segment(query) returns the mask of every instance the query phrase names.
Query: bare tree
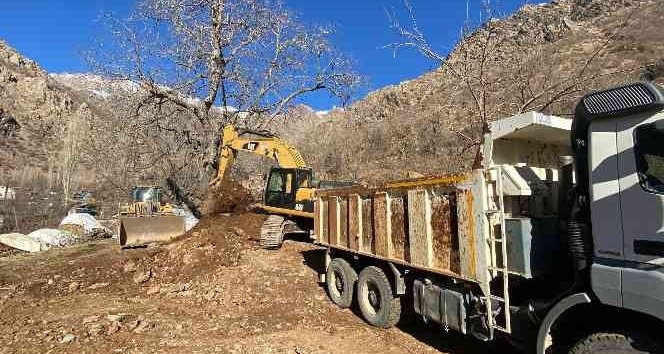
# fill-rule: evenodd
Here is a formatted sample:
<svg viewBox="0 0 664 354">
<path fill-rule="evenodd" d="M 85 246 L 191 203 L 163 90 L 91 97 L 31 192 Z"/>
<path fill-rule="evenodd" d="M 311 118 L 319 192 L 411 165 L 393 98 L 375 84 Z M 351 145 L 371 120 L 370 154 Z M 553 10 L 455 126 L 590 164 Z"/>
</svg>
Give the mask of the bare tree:
<svg viewBox="0 0 664 354">
<path fill-rule="evenodd" d="M 77 188 L 80 176 L 80 168 L 82 155 L 81 148 L 84 142 L 85 133 L 82 119 L 77 115 L 71 115 L 68 120 L 65 131 L 60 157 L 60 167 L 59 165 L 63 195 L 63 201 L 65 205 L 69 202 L 74 190 Z"/>
<path fill-rule="evenodd" d="M 126 113 L 125 120 L 135 134 L 144 135 L 143 145 L 149 144 L 153 161 L 165 162 L 165 176 L 176 178 L 171 173 L 204 166 L 209 180 L 217 165 L 217 151 L 223 126 L 230 123 L 255 129 L 263 129 L 279 118 L 305 94 L 323 90 L 347 103 L 361 78 L 353 70 L 351 60 L 338 53 L 329 41 L 333 28 L 305 25 L 279 1 L 259 0 L 141 0 L 130 18 L 122 20 L 107 16 L 112 38 L 90 52 L 90 62 L 97 71 L 107 77 L 137 84 L 140 88 L 138 93 L 132 96 L 131 111 Z M 197 171 L 188 174 L 187 178 L 200 177 Z"/>
<path fill-rule="evenodd" d="M 495 11 L 488 1 L 482 1 L 482 22 L 474 27 L 467 21 L 459 41 L 446 56 L 433 48 L 418 24 L 414 8 L 408 0 L 404 0 L 409 25 L 403 25 L 395 12 L 386 12 L 392 28 L 400 39 L 384 47 L 393 50 L 395 57 L 401 48 L 411 48 L 440 64 L 442 70 L 454 78 L 450 81 L 459 86 L 454 91 L 460 94 L 449 98 L 450 102 L 460 107 L 455 111 L 465 110 L 467 118 L 466 123 L 475 127 L 470 134 L 454 127 L 449 129 L 470 147 L 479 145 L 488 122 L 501 116 L 517 114 L 532 110 L 551 112 L 562 104 L 574 101 L 598 81 L 638 70 L 634 67 L 607 71 L 602 69 L 598 61 L 614 41 L 620 28 L 595 45 L 591 53 L 578 58 L 578 63 L 561 63 L 555 46 L 549 45 L 555 40 L 553 32 L 544 31 L 543 38 L 529 38 L 527 43 L 516 42 L 516 36 L 505 29 L 494 17 Z M 624 26 L 639 8 L 635 7 L 623 21 Z M 570 68 L 561 71 L 561 65 L 570 64 Z M 563 22 L 560 27 L 566 27 L 567 23 Z"/>
</svg>

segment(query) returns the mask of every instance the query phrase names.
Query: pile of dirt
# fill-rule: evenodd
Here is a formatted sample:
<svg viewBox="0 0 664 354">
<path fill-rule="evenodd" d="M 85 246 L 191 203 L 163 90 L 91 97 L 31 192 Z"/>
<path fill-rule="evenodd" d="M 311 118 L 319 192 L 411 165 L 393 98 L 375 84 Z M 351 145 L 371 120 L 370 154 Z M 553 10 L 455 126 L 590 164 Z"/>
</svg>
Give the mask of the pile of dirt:
<svg viewBox="0 0 664 354">
<path fill-rule="evenodd" d="M 254 200 L 250 192 L 243 186 L 231 180 L 225 180 L 217 187 L 211 188 L 208 194 L 208 199 L 205 206 L 205 214 L 227 213 L 242 212 L 246 211 L 250 204 L 254 202 Z"/>
<path fill-rule="evenodd" d="M 164 247 L 163 251 L 139 262 L 142 268 L 147 269 L 162 281 L 175 282 L 188 282 L 198 276 L 212 273 L 220 267 L 234 267 L 239 264 L 243 251 L 252 247 L 257 247 L 258 242 L 248 235 L 258 235 L 265 216 L 249 213 L 229 215 L 217 214 L 203 217 L 195 227 L 183 235 L 175 239 L 169 244 Z"/>
</svg>

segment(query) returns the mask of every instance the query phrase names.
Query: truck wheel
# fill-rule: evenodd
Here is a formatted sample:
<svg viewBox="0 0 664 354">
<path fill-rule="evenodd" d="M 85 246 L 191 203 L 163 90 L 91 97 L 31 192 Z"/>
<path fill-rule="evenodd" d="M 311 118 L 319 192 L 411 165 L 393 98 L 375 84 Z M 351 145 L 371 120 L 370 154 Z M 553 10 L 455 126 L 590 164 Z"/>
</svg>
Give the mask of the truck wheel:
<svg viewBox="0 0 664 354">
<path fill-rule="evenodd" d="M 380 268 L 373 266 L 369 266 L 362 270 L 359 276 L 358 285 L 357 298 L 360 310 L 365 320 L 371 325 L 382 328 L 389 328 L 394 326 L 399 321 L 401 313 L 401 305 L 400 298 L 394 297 L 391 285 L 386 275 Z"/>
<path fill-rule="evenodd" d="M 332 301 L 341 308 L 346 308 L 350 307 L 353 299 L 354 288 L 358 277 L 356 272 L 347 261 L 341 258 L 334 258 L 331 262 L 326 273 L 326 282 L 328 293 Z"/>
<path fill-rule="evenodd" d="M 569 353 L 574 354 L 640 354 L 661 353 L 664 348 L 656 341 L 641 335 L 635 334 L 605 333 L 596 333 L 586 337 L 573 346 Z"/>
</svg>

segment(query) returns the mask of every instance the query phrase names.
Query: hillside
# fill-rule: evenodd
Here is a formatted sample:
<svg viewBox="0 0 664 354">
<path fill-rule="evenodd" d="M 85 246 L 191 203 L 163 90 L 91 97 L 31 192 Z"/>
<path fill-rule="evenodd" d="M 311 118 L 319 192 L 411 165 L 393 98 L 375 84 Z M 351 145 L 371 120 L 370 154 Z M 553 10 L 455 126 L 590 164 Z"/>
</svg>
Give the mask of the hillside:
<svg viewBox="0 0 664 354">
<path fill-rule="evenodd" d="M 316 112 L 305 106 L 297 106 L 287 115 L 268 127 L 301 150 L 320 178 L 374 181 L 407 176 L 412 173 L 439 174 L 467 170 L 474 159 L 485 122 L 530 110 L 570 117 L 575 102 L 587 91 L 641 78 L 658 80 L 664 77 L 664 41 L 660 38 L 658 25 L 664 17 L 664 2 L 649 0 L 571 0 L 539 5 L 526 5 L 511 16 L 484 24 L 461 40 L 438 69 L 414 79 L 373 92 L 344 110 L 336 109 L 329 112 Z M 137 119 L 127 119 L 138 113 L 131 106 L 141 98 L 136 85 L 129 82 L 113 82 L 92 74 L 49 74 L 5 44 L 0 43 L 0 107 L 16 118 L 21 127 L 14 137 L 2 137 L 0 143 L 3 166 L 0 177 L 29 184 L 36 180 L 51 187 L 63 184 L 68 174 L 72 176 L 72 189 L 89 186 L 103 192 L 108 199 L 120 198 L 130 185 L 160 183 L 168 176 L 174 176 L 192 186 L 206 186 L 201 165 L 182 169 L 179 163 L 201 157 L 203 152 L 185 142 L 190 138 L 168 132 L 142 132 Z M 250 159 L 241 159 L 234 174 L 246 185 L 257 191 L 262 187 L 261 172 L 272 163 Z M 479 107 L 473 97 L 486 97 Z M 177 121 L 177 115 L 165 118 Z"/>
<path fill-rule="evenodd" d="M 526 5 L 514 14 L 504 19 L 486 24 L 457 44 L 447 59 L 447 64 L 418 78 L 373 92 L 347 109 L 321 120 L 297 141 L 310 162 L 327 177 L 342 178 L 377 179 L 404 177 L 404 171 L 415 171 L 426 174 L 439 174 L 467 170 L 474 159 L 484 123 L 524 111 L 535 110 L 570 118 L 577 99 L 588 91 L 642 78 L 658 81 L 664 78 L 664 41 L 658 24 L 664 19 L 664 3 L 660 1 L 626 0 L 575 0 L 536 5 Z M 469 86 L 477 97 L 486 94 L 486 108 L 482 113 L 474 104 Z M 480 78 L 480 58 L 484 48 L 487 52 Z M 432 43 L 432 47 L 440 47 L 441 43 Z M 461 75 L 452 74 L 452 67 Z"/>
</svg>

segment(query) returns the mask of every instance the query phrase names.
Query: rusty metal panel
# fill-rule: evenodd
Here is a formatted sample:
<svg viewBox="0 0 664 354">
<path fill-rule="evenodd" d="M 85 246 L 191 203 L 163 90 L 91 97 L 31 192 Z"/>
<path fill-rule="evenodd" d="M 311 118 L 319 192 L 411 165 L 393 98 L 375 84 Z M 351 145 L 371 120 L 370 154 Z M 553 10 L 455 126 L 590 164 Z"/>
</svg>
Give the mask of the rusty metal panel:
<svg viewBox="0 0 664 354">
<path fill-rule="evenodd" d="M 362 246 L 361 251 L 369 253 L 375 253 L 374 234 L 374 229 L 373 206 L 373 200 L 369 198 L 370 199 L 362 199 Z"/>
<path fill-rule="evenodd" d="M 321 198 L 316 198 L 314 204 L 314 213 L 315 217 L 314 224 L 314 231 L 313 235 L 315 240 L 319 242 L 321 241 L 321 213 L 322 209 L 321 207 L 322 201 L 321 203 Z"/>
<path fill-rule="evenodd" d="M 437 191 L 432 191 L 431 200 L 432 245 L 433 251 L 433 260 L 434 268 L 446 269 L 456 273 L 459 273 L 459 268 L 458 241 L 456 236 L 457 232 L 455 216 L 456 207 L 454 194 L 441 193 Z"/>
<path fill-rule="evenodd" d="M 473 206 L 473 196 L 470 190 L 465 190 L 459 189 L 456 196 L 457 204 L 457 222 L 459 249 L 460 273 L 465 277 L 472 278 L 477 278 L 477 269 L 476 238 L 476 229 Z"/>
<path fill-rule="evenodd" d="M 349 247 L 348 221 L 348 198 L 340 198 L 339 201 L 339 244 L 344 247 Z"/>
<path fill-rule="evenodd" d="M 407 227 L 407 220 L 405 216 L 406 210 L 405 211 L 406 203 L 403 196 L 392 196 L 389 198 L 390 208 L 390 216 L 389 220 L 391 224 L 391 231 L 392 253 L 391 257 L 400 260 L 410 262 L 409 241 L 407 237 L 408 232 Z"/>
<path fill-rule="evenodd" d="M 390 208 L 389 197 L 387 193 L 382 192 L 375 194 L 373 207 L 374 216 L 374 231 L 375 253 L 377 255 L 383 257 L 391 258 L 393 253 L 392 246 L 391 235 Z"/>
<path fill-rule="evenodd" d="M 334 245 L 339 245 L 340 224 L 339 201 L 339 197 L 330 197 L 329 202 L 328 216 L 329 230 L 329 244 Z"/>
<path fill-rule="evenodd" d="M 362 245 L 363 241 L 362 236 L 362 203 L 361 199 L 359 195 L 355 194 L 348 197 L 348 220 L 349 248 L 358 251 L 362 250 Z"/>
<path fill-rule="evenodd" d="M 429 268 L 433 267 L 433 251 L 432 240 L 431 217 L 431 208 L 429 196 L 427 191 L 422 189 L 408 191 L 408 228 L 410 261 L 412 264 Z"/>
<path fill-rule="evenodd" d="M 329 198 L 322 198 L 322 202 L 321 205 L 322 209 L 321 214 L 321 220 L 320 224 L 322 229 L 321 232 L 321 237 L 320 242 L 322 243 L 329 244 L 330 237 L 329 236 L 329 225 L 328 221 L 329 219 L 328 215 L 329 205 Z"/>
</svg>

